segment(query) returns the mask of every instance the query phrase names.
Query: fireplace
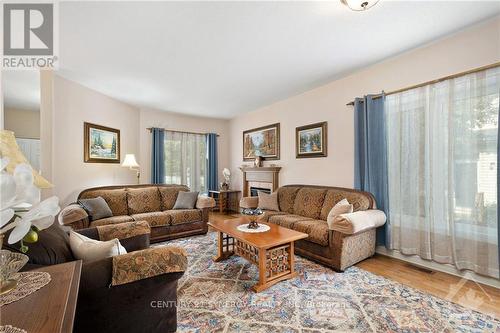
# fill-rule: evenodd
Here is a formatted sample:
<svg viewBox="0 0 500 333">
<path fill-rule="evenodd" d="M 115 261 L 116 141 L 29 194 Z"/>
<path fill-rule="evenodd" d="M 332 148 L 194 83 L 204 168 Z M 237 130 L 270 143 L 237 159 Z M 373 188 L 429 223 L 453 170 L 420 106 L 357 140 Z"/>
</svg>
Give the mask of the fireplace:
<svg viewBox="0 0 500 333">
<path fill-rule="evenodd" d="M 251 186 L 250 189 L 250 196 L 258 196 L 258 192 L 260 191 L 269 194 L 271 194 L 271 189 L 267 188 L 255 187 Z"/>
</svg>

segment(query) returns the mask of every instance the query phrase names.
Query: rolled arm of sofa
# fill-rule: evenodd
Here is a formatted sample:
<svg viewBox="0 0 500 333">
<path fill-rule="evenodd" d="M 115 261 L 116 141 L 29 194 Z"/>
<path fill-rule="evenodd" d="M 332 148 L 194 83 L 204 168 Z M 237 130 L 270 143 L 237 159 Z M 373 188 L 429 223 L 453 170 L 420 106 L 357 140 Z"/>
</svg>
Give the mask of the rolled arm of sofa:
<svg viewBox="0 0 500 333">
<path fill-rule="evenodd" d="M 351 213 L 341 214 L 333 218 L 333 220 L 327 222 L 330 230 L 334 230 L 349 235 L 356 234 L 360 232 L 372 229 L 377 228 L 385 224 L 387 218 L 384 212 L 379 210 L 371 209 L 370 210 L 360 211 L 355 212 Z"/>
<path fill-rule="evenodd" d="M 250 197 L 245 197 L 241 198 L 240 203 L 240 207 L 243 208 L 247 208 L 254 209 L 258 207 L 259 201 L 259 200 L 257 196 L 254 196 Z"/>
<path fill-rule="evenodd" d="M 88 228 L 89 224 L 89 218 L 87 213 L 80 205 L 76 204 L 71 204 L 66 207 L 59 212 L 58 217 L 58 221 L 61 225 L 70 226 L 72 229 L 77 230 L 81 229 Z"/>
<path fill-rule="evenodd" d="M 102 241 L 106 241 L 117 238 L 129 253 L 130 252 L 149 248 L 150 242 L 150 234 L 151 230 L 149 224 L 145 221 L 133 221 L 135 222 L 130 222 L 107 225 L 100 226 L 79 230 L 78 233 L 90 238 Z"/>
<path fill-rule="evenodd" d="M 169 273 L 175 273 L 184 272 L 187 268 L 188 261 L 186 252 L 182 247 L 170 246 L 166 247 L 151 248 L 112 257 L 112 271 L 111 286 L 121 285 Z"/>
<path fill-rule="evenodd" d="M 199 209 L 211 208 L 215 207 L 216 203 L 214 198 L 206 196 L 199 196 L 196 203 L 196 208 Z"/>
</svg>

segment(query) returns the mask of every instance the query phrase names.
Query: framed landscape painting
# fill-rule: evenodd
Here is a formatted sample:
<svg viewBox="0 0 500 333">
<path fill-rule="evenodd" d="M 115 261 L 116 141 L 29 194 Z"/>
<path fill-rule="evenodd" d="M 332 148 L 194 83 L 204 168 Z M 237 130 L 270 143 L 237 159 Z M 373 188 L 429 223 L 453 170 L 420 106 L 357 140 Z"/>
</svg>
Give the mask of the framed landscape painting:
<svg viewBox="0 0 500 333">
<path fill-rule="evenodd" d="M 90 123 L 84 122 L 84 162 L 91 163 L 120 163 L 120 130 Z"/>
<path fill-rule="evenodd" d="M 280 123 L 274 124 L 249 130 L 243 132 L 243 161 L 254 160 L 256 156 L 260 156 L 266 160 L 276 160 L 280 158 Z"/>
<path fill-rule="evenodd" d="M 296 158 L 323 157 L 327 157 L 327 122 L 322 122 L 296 128 Z"/>
</svg>

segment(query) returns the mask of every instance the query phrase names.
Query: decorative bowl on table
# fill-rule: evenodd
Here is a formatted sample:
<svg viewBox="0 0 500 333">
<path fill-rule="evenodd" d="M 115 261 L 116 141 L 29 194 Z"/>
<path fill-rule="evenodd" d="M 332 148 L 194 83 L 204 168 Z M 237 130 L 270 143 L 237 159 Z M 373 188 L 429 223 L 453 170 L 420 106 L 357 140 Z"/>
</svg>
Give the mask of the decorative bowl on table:
<svg viewBox="0 0 500 333">
<path fill-rule="evenodd" d="M 246 217 L 249 221 L 249 223 L 247 227 L 249 229 L 257 229 L 259 226 L 257 222 L 258 218 L 263 214 L 262 210 L 258 208 L 254 209 L 247 208 L 242 211 L 242 214 L 246 216 Z"/>
<path fill-rule="evenodd" d="M 14 289 L 17 285 L 19 275 L 18 273 L 23 266 L 27 263 L 29 258 L 24 254 L 12 252 L 7 250 L 0 250 L 0 295 L 4 294 Z"/>
</svg>

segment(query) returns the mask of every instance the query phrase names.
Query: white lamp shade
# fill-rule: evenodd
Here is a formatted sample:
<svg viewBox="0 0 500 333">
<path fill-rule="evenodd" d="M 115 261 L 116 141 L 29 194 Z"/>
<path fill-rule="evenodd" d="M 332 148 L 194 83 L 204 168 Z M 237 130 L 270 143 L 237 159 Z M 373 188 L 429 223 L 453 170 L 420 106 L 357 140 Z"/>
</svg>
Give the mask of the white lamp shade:
<svg viewBox="0 0 500 333">
<path fill-rule="evenodd" d="M 363 11 L 368 9 L 376 4 L 379 0 L 342 0 L 340 1 L 351 9 L 351 10 L 356 11 Z"/>
<path fill-rule="evenodd" d="M 124 160 L 122 164 L 123 167 L 139 167 L 138 163 L 137 162 L 134 154 L 126 154 Z"/>
</svg>

